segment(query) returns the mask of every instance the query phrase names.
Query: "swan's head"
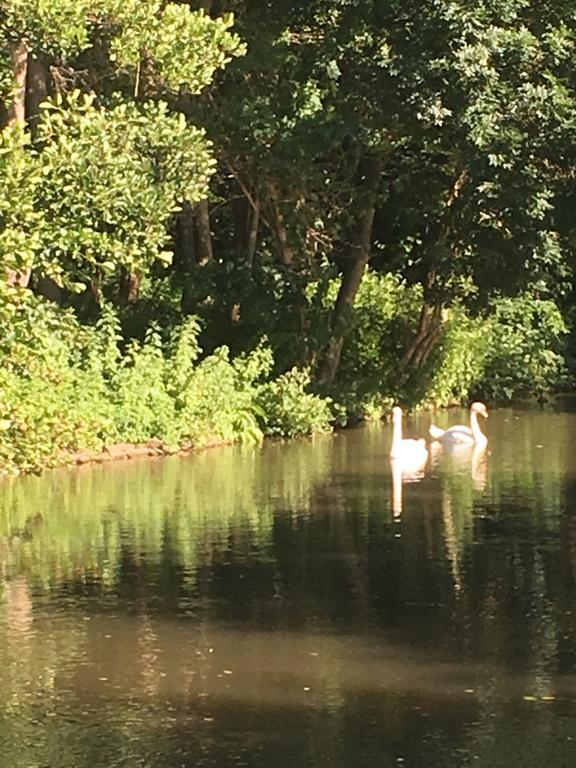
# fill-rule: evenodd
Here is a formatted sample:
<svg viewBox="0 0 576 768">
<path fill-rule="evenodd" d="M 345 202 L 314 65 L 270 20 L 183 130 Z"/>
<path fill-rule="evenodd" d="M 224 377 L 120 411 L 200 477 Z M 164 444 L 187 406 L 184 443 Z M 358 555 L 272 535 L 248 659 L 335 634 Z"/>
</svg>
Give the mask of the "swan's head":
<svg viewBox="0 0 576 768">
<path fill-rule="evenodd" d="M 399 406 L 395 406 L 392 410 L 392 414 L 393 418 L 394 421 L 398 421 L 402 419 L 402 410 Z"/>
<path fill-rule="evenodd" d="M 474 402 L 471 407 L 471 413 L 475 413 L 484 417 L 488 419 L 488 415 L 486 407 L 483 403 L 479 402 Z"/>
</svg>

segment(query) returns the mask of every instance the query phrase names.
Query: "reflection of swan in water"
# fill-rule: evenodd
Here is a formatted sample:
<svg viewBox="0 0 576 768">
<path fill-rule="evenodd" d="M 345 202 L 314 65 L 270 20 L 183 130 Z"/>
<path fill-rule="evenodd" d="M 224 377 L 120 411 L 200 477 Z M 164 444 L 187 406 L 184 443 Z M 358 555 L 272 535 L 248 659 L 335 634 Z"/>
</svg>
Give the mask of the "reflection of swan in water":
<svg viewBox="0 0 576 768">
<path fill-rule="evenodd" d="M 429 431 L 433 440 L 440 441 L 443 445 L 476 444 L 486 446 L 487 442 L 487 438 L 481 431 L 478 421 L 478 416 L 488 417 L 486 406 L 482 403 L 476 402 L 472 404 L 470 411 L 470 427 L 462 425 L 456 425 L 444 430 L 432 424 Z"/>
<path fill-rule="evenodd" d="M 392 508 L 394 516 L 398 517 L 402 514 L 403 502 L 403 483 L 417 482 L 424 478 L 427 455 L 418 465 L 414 464 L 411 466 L 403 463 L 402 460 L 392 458 L 390 462 L 392 474 L 393 500 Z"/>
<path fill-rule="evenodd" d="M 461 444 L 432 442 L 430 451 L 432 466 L 443 474 L 442 493 L 442 514 L 447 555 L 451 566 L 454 588 L 457 593 L 462 589 L 461 557 L 465 539 L 469 539 L 471 532 L 475 492 L 483 493 L 487 483 L 487 453 L 485 444 Z"/>
<path fill-rule="evenodd" d="M 416 481 L 422 478 L 428 458 L 428 450 L 424 439 L 403 439 L 402 432 L 402 409 L 396 406 L 393 410 L 393 435 L 390 455 L 393 489 L 393 513 L 396 518 L 402 514 L 402 483 Z"/>
<path fill-rule="evenodd" d="M 471 466 L 471 471 L 474 490 L 482 492 L 485 490 L 487 484 L 488 470 L 486 446 L 477 444 L 472 447 Z"/>
<path fill-rule="evenodd" d="M 474 490 L 481 492 L 485 490 L 487 482 L 487 456 L 486 445 L 474 443 L 470 444 L 442 444 L 436 441 L 431 443 L 430 449 L 431 465 L 436 468 L 443 465 L 443 469 L 453 472 L 455 471 L 459 473 L 470 471 Z"/>
</svg>

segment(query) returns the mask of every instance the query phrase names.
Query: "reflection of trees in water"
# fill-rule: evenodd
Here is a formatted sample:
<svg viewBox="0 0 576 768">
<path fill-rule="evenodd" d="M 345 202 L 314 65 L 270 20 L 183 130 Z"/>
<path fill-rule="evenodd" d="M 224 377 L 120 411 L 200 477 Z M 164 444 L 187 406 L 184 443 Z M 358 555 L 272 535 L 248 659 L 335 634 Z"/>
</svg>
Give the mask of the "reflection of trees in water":
<svg viewBox="0 0 576 768">
<path fill-rule="evenodd" d="M 115 464 L 69 472 L 54 472 L 44 477 L 9 480 L 3 483 L 0 504 L 0 565 L 7 576 L 27 575 L 38 586 L 91 578 L 102 584 L 114 585 L 121 567 L 130 567 L 123 560 L 129 557 L 135 570 L 145 563 L 161 563 L 166 547 L 171 547 L 170 556 L 177 559 L 187 579 L 193 579 L 199 566 L 208 564 L 228 550 L 249 552 L 270 545 L 272 527 L 271 510 L 275 500 L 297 509 L 305 505 L 310 484 L 322 465 L 328 441 L 318 440 L 300 444 L 297 451 L 281 444 L 269 446 L 264 455 L 256 449 L 222 449 L 190 457 L 138 463 L 131 466 Z"/>
<path fill-rule="evenodd" d="M 455 659 L 451 674 L 475 668 L 474 695 L 480 731 L 489 732 L 492 711 L 504 716 L 502 670 L 506 664 L 519 671 L 514 696 L 554 692 L 559 674 L 576 669 L 574 586 L 576 575 L 576 488 L 563 478 L 576 476 L 567 453 L 573 431 L 559 419 L 550 430 L 541 419 L 522 419 L 510 438 L 508 422 L 491 419 L 489 452 L 471 456 L 438 455 L 423 480 L 400 484 L 402 513 L 394 515 L 399 495 L 389 468 L 387 430 L 368 429 L 313 441 L 269 444 L 265 450 L 226 449 L 193 457 L 61 473 L 4 483 L 0 511 L 0 566 L 5 575 L 0 612 L 0 690 L 4 695 L 4 718 L 25 707 L 31 723 L 40 692 L 46 707 L 58 708 L 71 690 L 78 701 L 101 700 L 119 724 L 99 731 L 89 713 L 94 745 L 140 759 L 131 738 L 169 740 L 172 733 L 156 734 L 159 711 L 168 723 L 187 723 L 192 731 L 205 732 L 206 750 L 215 747 L 209 732 L 215 698 L 252 695 L 255 706 L 273 693 L 280 697 L 270 708 L 301 707 L 302 688 L 310 681 L 320 711 L 329 711 L 340 729 L 355 696 L 355 666 L 341 645 L 330 650 L 326 640 L 341 632 L 376 634 L 357 689 L 365 692 L 377 668 L 383 680 L 414 680 L 413 697 L 446 693 L 449 675 L 439 674 L 427 651 L 437 646 Z M 166 713 L 164 702 L 175 694 L 195 704 L 187 712 Z M 395 636 L 400 655 L 397 668 L 389 664 L 392 650 L 377 660 L 389 635 Z M 58 609 L 43 611 L 42 593 L 51 591 L 63 601 Z M 245 632 L 230 637 L 222 627 L 240 620 Z M 426 650 L 422 668 L 415 663 L 414 647 Z M 285 636 L 273 659 L 271 637 Z M 84 765 L 70 755 L 60 765 Z M 429 689 L 423 690 L 423 669 L 429 671 Z M 177 632 L 169 625 L 175 616 L 182 624 Z M 302 647 L 310 656 L 294 662 Z M 255 628 L 274 630 L 257 638 Z M 471 738 L 466 748 L 482 750 Z M 466 680 L 458 680 L 458 691 L 466 689 Z M 242 666 L 253 676 L 242 680 Z"/>
<path fill-rule="evenodd" d="M 437 441 L 431 444 L 431 469 L 440 477 L 441 491 L 441 508 L 446 556 L 450 565 L 455 593 L 459 593 L 462 588 L 462 558 L 473 537 L 473 515 L 474 505 L 486 488 L 488 471 L 487 452 L 484 446 L 472 445 L 454 445 L 442 446 Z"/>
</svg>

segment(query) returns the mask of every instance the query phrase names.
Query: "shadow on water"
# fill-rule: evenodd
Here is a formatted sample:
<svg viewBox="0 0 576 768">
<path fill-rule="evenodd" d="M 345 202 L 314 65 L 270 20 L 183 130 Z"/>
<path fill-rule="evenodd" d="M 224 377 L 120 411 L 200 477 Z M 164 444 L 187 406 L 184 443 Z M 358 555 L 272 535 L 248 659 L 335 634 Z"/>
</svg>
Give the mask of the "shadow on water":
<svg viewBox="0 0 576 768">
<path fill-rule="evenodd" d="M 379 424 L 313 440 L 268 444 L 262 448 L 227 448 L 190 457 L 95 467 L 3 482 L 0 504 L 0 766 L 71 768 L 121 766 L 413 766 L 572 766 L 576 757 L 576 451 L 576 414 L 570 409 L 500 409 L 489 414 L 487 451 L 445 452 L 434 445 L 423 475 L 398 472 L 389 461 L 390 428 Z M 431 417 L 425 414 L 406 422 L 407 434 L 425 434 Z M 434 419 L 443 427 L 466 418 L 465 413 L 450 411 Z"/>
</svg>

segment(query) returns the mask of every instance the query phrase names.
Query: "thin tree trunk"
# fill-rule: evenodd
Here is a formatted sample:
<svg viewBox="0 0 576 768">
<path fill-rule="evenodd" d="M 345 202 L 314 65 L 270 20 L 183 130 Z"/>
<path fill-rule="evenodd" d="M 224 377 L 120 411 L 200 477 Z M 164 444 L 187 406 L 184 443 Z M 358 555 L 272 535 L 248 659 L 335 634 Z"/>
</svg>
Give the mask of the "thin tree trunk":
<svg viewBox="0 0 576 768">
<path fill-rule="evenodd" d="M 26 116 L 32 137 L 36 135 L 37 130 L 40 118 L 40 106 L 46 99 L 48 95 L 48 72 L 45 64 L 38 56 L 28 55 L 28 63 L 26 87 L 26 98 L 25 102 Z"/>
<path fill-rule="evenodd" d="M 288 231 L 285 223 L 285 219 L 280 207 L 277 190 L 271 183 L 270 188 L 270 199 L 271 205 L 273 230 L 277 245 L 278 251 L 278 260 L 283 266 L 292 267 L 294 263 L 294 251 L 289 241 Z"/>
<path fill-rule="evenodd" d="M 192 274 L 196 261 L 196 252 L 194 228 L 194 206 L 188 201 L 184 201 L 181 209 L 176 218 L 174 238 L 174 257 L 173 269 L 175 273 L 181 280 L 182 288 L 181 309 L 184 314 L 188 314 L 194 311 L 192 296 Z"/>
<path fill-rule="evenodd" d="M 418 328 L 415 336 L 400 362 L 399 367 L 401 371 L 405 370 L 408 366 L 417 366 L 422 357 L 422 349 L 430 335 L 434 335 L 441 319 L 440 306 L 435 306 L 427 303 L 425 299 L 421 309 Z"/>
<path fill-rule="evenodd" d="M 10 45 L 10 53 L 12 62 L 14 85 L 14 93 L 12 102 L 8 105 L 6 122 L 9 127 L 20 123 L 24 124 L 26 116 L 25 104 L 26 94 L 26 80 L 28 61 L 28 48 L 24 40 Z M 9 286 L 27 288 L 32 270 L 28 268 L 23 270 L 16 270 L 8 269 L 6 280 Z"/>
<path fill-rule="evenodd" d="M 399 368 L 401 372 L 410 367 L 416 368 L 421 365 L 427 360 L 440 338 L 442 329 L 444 308 L 442 302 L 433 298 L 433 291 L 436 281 L 436 273 L 432 267 L 427 274 L 424 286 L 424 298 L 416 335 L 400 362 Z M 448 193 L 443 220 L 440 222 L 438 234 L 435 241 L 439 245 L 444 246 L 448 243 L 453 226 L 454 207 L 469 179 L 468 173 L 465 168 L 458 175 L 454 181 Z"/>
<path fill-rule="evenodd" d="M 14 96 L 8 110 L 8 125 L 12 125 L 18 123 L 24 123 L 26 116 L 26 85 L 28 65 L 28 48 L 24 40 L 10 45 L 10 53 L 12 62 L 14 83 Z"/>
<path fill-rule="evenodd" d="M 212 242 L 212 238 L 210 226 L 210 220 L 208 204 L 208 200 L 203 200 L 196 204 L 195 214 L 196 212 L 197 252 L 197 265 L 203 266 L 212 261 L 213 257 Z"/>
<path fill-rule="evenodd" d="M 439 318 L 430 331 L 426 339 L 421 346 L 419 353 L 414 360 L 414 364 L 417 366 L 423 365 L 437 345 L 442 335 L 442 320 Z"/>
<path fill-rule="evenodd" d="M 241 199 L 242 203 L 242 207 L 237 209 L 235 239 L 238 250 L 245 253 L 247 264 L 251 267 L 253 263 L 256 248 L 260 216 L 260 203 L 257 197 L 253 204 L 244 197 Z M 241 313 L 242 307 L 240 303 L 236 302 L 232 306 L 230 314 L 231 323 L 236 324 L 241 321 Z"/>
<path fill-rule="evenodd" d="M 175 271 L 180 274 L 186 275 L 191 273 L 196 262 L 196 255 L 194 231 L 194 207 L 190 202 L 184 201 L 181 209 L 177 215 L 175 229 L 175 258 L 174 263 Z"/>
<path fill-rule="evenodd" d="M 372 231 L 381 174 L 381 159 L 372 158 L 367 164 L 363 185 L 358 202 L 359 217 L 356 241 L 352 248 L 348 265 L 344 271 L 332 318 L 332 333 L 319 377 L 319 383 L 324 385 L 331 384 L 334 380 L 340 361 L 345 335 L 349 326 L 355 299 L 371 255 Z"/>
<path fill-rule="evenodd" d="M 244 254 L 248 263 L 252 264 L 255 253 L 260 220 L 260 202 L 258 197 L 249 200 L 244 196 L 235 199 L 232 204 L 234 221 L 233 232 L 233 247 L 240 254 Z"/>
<path fill-rule="evenodd" d="M 426 313 L 426 321 L 424 331 L 419 338 L 417 343 L 412 345 L 412 355 L 409 364 L 416 368 L 423 364 L 427 360 L 440 338 L 442 327 L 442 306 L 438 304 L 434 306 L 425 305 Z"/>
<path fill-rule="evenodd" d="M 246 255 L 248 264 L 252 266 L 254 259 L 257 246 L 258 233 L 260 221 L 260 201 L 258 197 L 255 202 L 255 207 L 250 209 L 249 226 Z"/>
<path fill-rule="evenodd" d="M 250 216 L 250 209 L 249 204 L 244 195 L 234 198 L 231 204 L 233 219 L 232 248 L 239 253 L 243 252 L 246 248 Z"/>
</svg>

